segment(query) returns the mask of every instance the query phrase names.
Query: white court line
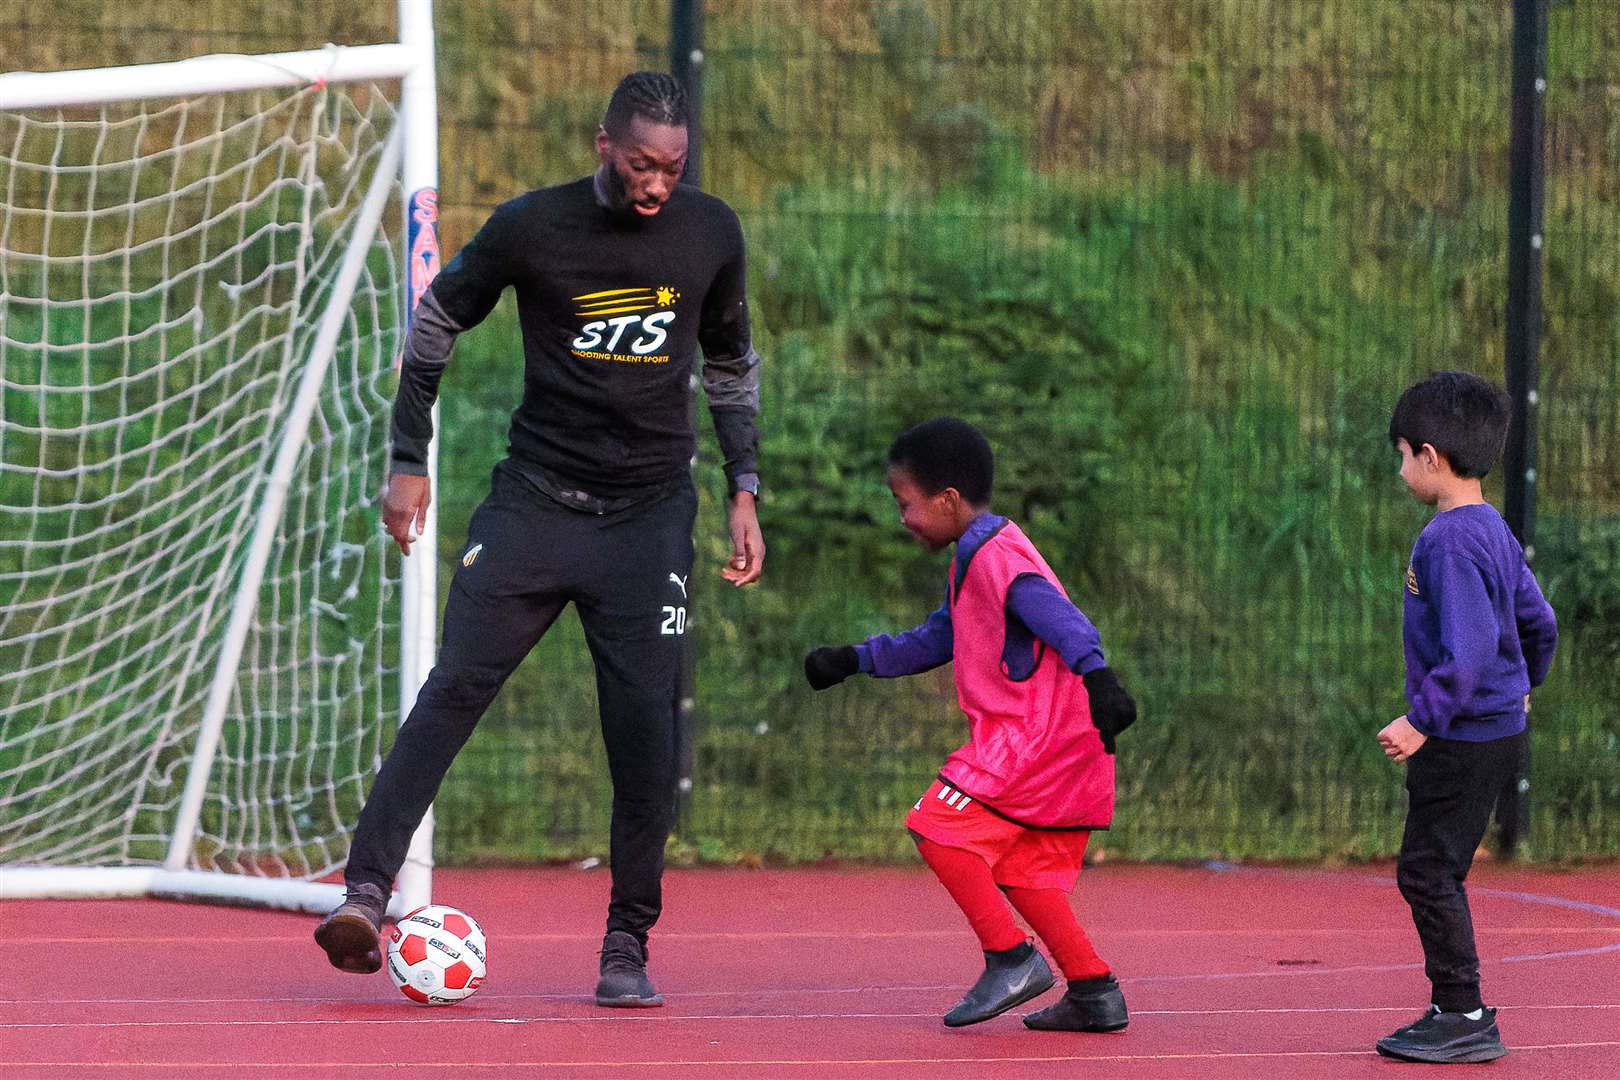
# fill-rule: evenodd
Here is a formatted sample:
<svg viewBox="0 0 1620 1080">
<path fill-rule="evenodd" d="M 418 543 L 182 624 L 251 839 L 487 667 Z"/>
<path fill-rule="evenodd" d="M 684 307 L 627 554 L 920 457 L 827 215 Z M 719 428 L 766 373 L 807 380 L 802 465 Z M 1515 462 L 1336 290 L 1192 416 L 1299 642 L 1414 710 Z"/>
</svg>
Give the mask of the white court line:
<svg viewBox="0 0 1620 1080">
<path fill-rule="evenodd" d="M 484 1063 L 412 1061 L 411 1072 L 441 1069 L 464 1071 L 471 1069 L 575 1069 L 588 1068 L 635 1069 L 768 1067 L 874 1066 L 1037 1064 L 1187 1060 L 1328 1058 L 1333 1057 L 1374 1057 L 1374 1050 L 1356 1049 L 1308 1051 L 1223 1051 L 1043 1056 L 1008 1056 L 829 1059 L 767 1059 L 739 1060 L 718 1058 L 635 1061 L 509 1061 Z M 188 1062 L 110 1061 L 86 1062 L 0 1061 L 1 1066 L 64 1069 L 107 1068 L 222 1069 L 265 1068 L 308 1069 L 400 1069 L 399 1062 L 310 1061 L 290 1062 Z M 1518 1053 L 1555 1050 L 1620 1047 L 1620 1041 L 1596 1041 L 1513 1046 Z"/>
<path fill-rule="evenodd" d="M 774 1021 L 937 1019 L 938 1012 L 774 1013 L 770 1014 L 684 1014 L 640 1012 L 615 1015 L 500 1017 L 443 1015 L 439 1010 L 425 1014 L 414 1010 L 408 1015 L 375 1018 L 361 1017 L 266 1020 L 262 1019 L 196 1019 L 87 1022 L 0 1022 L 0 1030 L 149 1028 L 229 1026 L 292 1027 L 341 1025 L 454 1024 L 496 1023 L 510 1025 L 598 1023 L 676 1023 L 726 1021 Z M 1133 1010 L 1132 1018 L 1151 1016 L 1178 1017 L 1269 1014 L 1335 1015 L 1412 1012 L 1411 1004 L 1395 1006 L 1369 1007 L 1321 1007 L 1158 1010 Z M 1497 1007 L 1504 1012 L 1575 1010 L 1579 1009 L 1620 1010 L 1620 1003 L 1606 1004 L 1535 1004 Z"/>
<path fill-rule="evenodd" d="M 1405 962 L 1376 965 L 1359 965 L 1332 967 L 1305 965 L 1245 972 L 1224 972 L 1130 976 L 1129 982 L 1161 982 L 1216 981 L 1268 977 L 1292 977 L 1368 973 L 1383 973 L 1408 970 L 1423 970 L 1424 962 Z M 1620 943 L 1617 944 L 1536 954 L 1486 958 L 1481 958 L 1480 966 L 1538 961 L 1561 960 L 1620 952 Z"/>
</svg>

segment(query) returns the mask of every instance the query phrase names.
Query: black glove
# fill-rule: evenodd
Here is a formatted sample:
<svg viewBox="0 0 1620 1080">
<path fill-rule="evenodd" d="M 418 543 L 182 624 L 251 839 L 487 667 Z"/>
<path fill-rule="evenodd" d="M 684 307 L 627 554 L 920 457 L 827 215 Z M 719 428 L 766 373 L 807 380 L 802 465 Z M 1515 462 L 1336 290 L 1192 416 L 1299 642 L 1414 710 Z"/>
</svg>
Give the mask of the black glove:
<svg viewBox="0 0 1620 1080">
<path fill-rule="evenodd" d="M 1135 722 L 1137 714 L 1136 704 L 1123 688 L 1109 667 L 1101 667 L 1083 675 L 1082 680 L 1088 692 L 1092 720 L 1099 732 L 1105 751 L 1111 755 L 1115 753 L 1115 740 L 1118 734 Z"/>
<path fill-rule="evenodd" d="M 858 654 L 853 646 L 816 648 L 806 655 L 804 662 L 805 675 L 811 687 L 818 691 L 834 686 L 860 671 Z"/>
</svg>

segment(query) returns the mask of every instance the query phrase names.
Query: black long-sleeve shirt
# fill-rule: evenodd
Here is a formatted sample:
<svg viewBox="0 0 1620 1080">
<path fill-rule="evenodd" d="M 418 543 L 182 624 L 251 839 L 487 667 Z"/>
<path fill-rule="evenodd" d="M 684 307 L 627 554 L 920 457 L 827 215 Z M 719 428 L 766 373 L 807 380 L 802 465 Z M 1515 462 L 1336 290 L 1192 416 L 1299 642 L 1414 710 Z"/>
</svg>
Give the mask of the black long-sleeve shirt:
<svg viewBox="0 0 1620 1080">
<path fill-rule="evenodd" d="M 591 177 L 529 193 L 503 204 L 438 276 L 418 307 L 407 341 L 393 417 L 391 465 L 398 472 L 425 475 L 433 402 L 456 335 L 484 320 L 508 285 L 516 290 L 525 364 L 523 399 L 511 418 L 508 453 L 519 468 L 550 486 L 565 485 L 605 498 L 623 497 L 667 482 L 687 467 L 695 449 L 689 386 L 697 347 L 704 350 L 703 380 L 730 482 L 757 474 L 758 357 L 752 348 L 746 295 L 744 242 L 738 218 L 723 201 L 683 184 L 651 219 L 610 213 L 598 203 Z"/>
</svg>

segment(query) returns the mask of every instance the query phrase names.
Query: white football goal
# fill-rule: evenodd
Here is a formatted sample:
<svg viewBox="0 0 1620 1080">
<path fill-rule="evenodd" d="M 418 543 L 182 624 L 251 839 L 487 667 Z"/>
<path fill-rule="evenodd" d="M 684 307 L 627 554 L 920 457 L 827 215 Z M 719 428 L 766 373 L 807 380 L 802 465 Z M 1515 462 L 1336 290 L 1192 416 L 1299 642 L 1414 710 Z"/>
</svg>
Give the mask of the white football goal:
<svg viewBox="0 0 1620 1080">
<path fill-rule="evenodd" d="M 437 268 L 437 157 L 431 0 L 399 0 L 399 41 L 257 56 L 207 56 L 128 68 L 0 74 L 0 897 L 160 895 L 321 911 L 337 903 L 350 834 L 384 751 L 433 662 L 436 595 L 432 525 L 406 560 L 379 527 L 394 372 L 411 307 Z M 415 838 L 393 902 L 395 913 L 430 899 L 432 815 Z"/>
</svg>

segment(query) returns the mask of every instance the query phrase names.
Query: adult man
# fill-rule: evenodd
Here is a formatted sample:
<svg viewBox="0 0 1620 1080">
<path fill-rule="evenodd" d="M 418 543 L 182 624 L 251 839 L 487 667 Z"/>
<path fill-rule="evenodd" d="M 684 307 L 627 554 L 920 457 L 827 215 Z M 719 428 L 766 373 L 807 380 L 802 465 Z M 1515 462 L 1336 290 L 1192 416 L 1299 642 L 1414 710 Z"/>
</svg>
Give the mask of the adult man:
<svg viewBox="0 0 1620 1080">
<path fill-rule="evenodd" d="M 384 526 L 407 554 L 430 497 L 426 469 L 432 405 L 456 335 L 484 319 L 507 286 L 515 288 L 525 356 L 524 396 L 511 421 L 508 455 L 494 470 L 491 493 L 475 513 L 446 607 L 440 653 L 360 815 L 346 872 L 347 898 L 314 933 L 334 965 L 345 971 L 374 972 L 382 962 L 377 935 L 392 878 L 451 761 L 507 677 L 570 601 L 575 602 L 596 668 L 602 728 L 614 789 L 611 835 L 612 888 L 596 998 L 601 1005 L 637 1007 L 663 1003 L 645 973 L 647 934 L 660 913 L 663 854 L 675 807 L 675 710 L 696 502 L 688 467 L 694 448 L 689 382 L 696 347 L 705 351 L 703 378 L 731 491 L 729 522 L 734 554 L 721 574 L 738 587 L 759 579 L 765 551 L 756 516 L 758 358 L 751 345 L 742 234 L 734 212 L 716 198 L 679 183 L 687 152 L 686 96 L 669 75 L 641 72 L 627 76 L 613 93 L 596 140 L 601 164 L 594 176 L 521 196 L 501 206 L 423 295 L 408 336 L 394 413 L 391 470 L 384 500 Z"/>
</svg>

